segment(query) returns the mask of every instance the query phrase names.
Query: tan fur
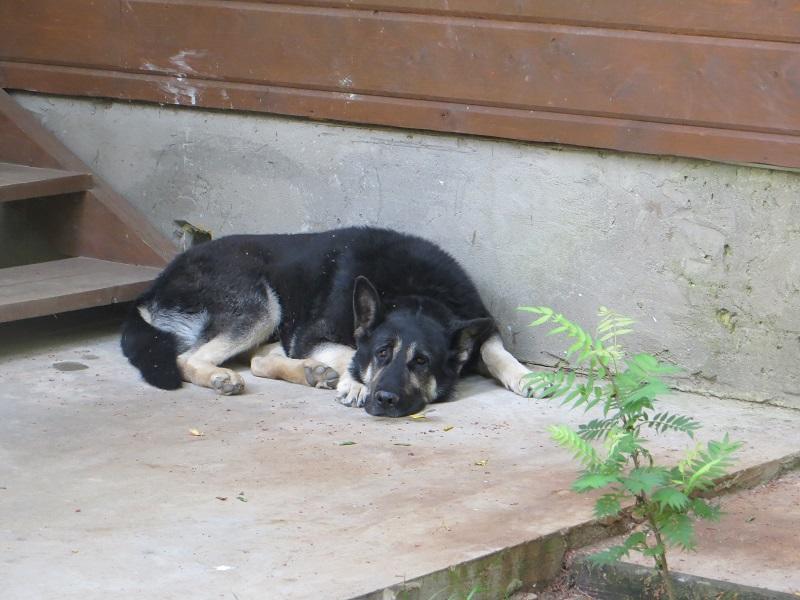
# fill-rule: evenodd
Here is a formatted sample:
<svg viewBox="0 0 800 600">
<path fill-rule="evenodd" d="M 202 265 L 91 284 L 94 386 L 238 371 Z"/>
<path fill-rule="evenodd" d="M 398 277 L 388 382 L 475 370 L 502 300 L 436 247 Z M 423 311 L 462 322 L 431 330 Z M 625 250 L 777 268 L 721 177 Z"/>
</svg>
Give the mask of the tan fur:
<svg viewBox="0 0 800 600">
<path fill-rule="evenodd" d="M 177 360 L 182 377 L 186 381 L 205 387 L 212 388 L 226 395 L 242 393 L 244 387 L 244 382 L 241 376 L 233 370 L 217 366 L 229 358 L 249 349 L 251 340 L 232 340 L 220 335 L 204 344 L 195 350 L 191 350 L 179 356 Z"/>
<path fill-rule="evenodd" d="M 531 372 L 512 356 L 505 348 L 499 334 L 493 334 L 481 347 L 481 357 L 490 374 L 502 383 L 508 389 L 519 395 L 524 395 L 522 379 Z"/>
<path fill-rule="evenodd" d="M 329 379 L 334 375 L 330 372 L 331 366 L 313 358 L 295 359 L 287 357 L 280 343 L 272 343 L 258 349 L 252 356 L 250 366 L 254 376 L 286 381 L 303 385 L 313 385 L 317 387 L 329 387 L 326 383 L 326 379 L 310 380 L 308 370 L 318 370 Z"/>
<path fill-rule="evenodd" d="M 347 372 L 351 363 L 356 349 L 341 344 L 327 343 L 318 346 L 314 348 L 311 354 L 312 358 L 333 368 L 340 374 Z"/>
</svg>

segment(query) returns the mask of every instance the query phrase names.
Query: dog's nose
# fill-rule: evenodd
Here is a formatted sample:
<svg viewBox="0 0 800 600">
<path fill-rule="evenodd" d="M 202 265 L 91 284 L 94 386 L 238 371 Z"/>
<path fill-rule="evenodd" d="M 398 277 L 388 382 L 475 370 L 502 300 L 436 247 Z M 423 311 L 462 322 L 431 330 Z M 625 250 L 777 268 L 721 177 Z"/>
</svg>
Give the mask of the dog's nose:
<svg viewBox="0 0 800 600">
<path fill-rule="evenodd" d="M 394 393 L 385 391 L 379 391 L 375 393 L 376 400 L 380 403 L 380 405 L 386 408 L 396 405 L 400 399 L 398 395 Z"/>
</svg>

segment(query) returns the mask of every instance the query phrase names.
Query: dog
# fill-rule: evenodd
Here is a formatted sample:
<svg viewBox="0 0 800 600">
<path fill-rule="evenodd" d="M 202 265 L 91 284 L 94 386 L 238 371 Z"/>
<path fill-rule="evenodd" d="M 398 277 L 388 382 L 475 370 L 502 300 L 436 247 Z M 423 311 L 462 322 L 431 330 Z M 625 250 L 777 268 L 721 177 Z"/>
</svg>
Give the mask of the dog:
<svg viewBox="0 0 800 600">
<path fill-rule="evenodd" d="M 176 257 L 133 305 L 124 324 L 121 339 L 122 352 L 150 384 L 167 391 L 179 388 L 184 380 L 227 395 L 242 393 L 245 384 L 239 372 L 220 366 L 231 357 L 246 355 L 254 375 L 322 388 L 336 389 L 337 399 L 345 405 L 364 408 L 369 415 L 397 417 L 418 413 L 431 403 L 450 399 L 460 375 L 475 372 L 494 377 L 514 393 L 524 395 L 524 377 L 530 372 L 505 349 L 496 326 L 468 275 L 452 256 L 428 240 L 386 229 L 353 227 L 316 233 L 228 236 L 193 247 Z"/>
</svg>

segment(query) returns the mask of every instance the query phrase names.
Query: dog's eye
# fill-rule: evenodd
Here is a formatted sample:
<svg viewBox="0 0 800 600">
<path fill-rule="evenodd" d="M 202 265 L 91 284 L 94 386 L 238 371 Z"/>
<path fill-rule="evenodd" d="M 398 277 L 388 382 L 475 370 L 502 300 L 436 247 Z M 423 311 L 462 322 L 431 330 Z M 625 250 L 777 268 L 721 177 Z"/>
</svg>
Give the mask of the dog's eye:
<svg viewBox="0 0 800 600">
<path fill-rule="evenodd" d="M 390 351 L 388 347 L 384 347 L 379 349 L 376 351 L 376 356 L 381 359 L 386 359 L 389 355 Z"/>
<path fill-rule="evenodd" d="M 423 366 L 428 364 L 429 360 L 427 357 L 423 356 L 419 355 L 421 356 L 417 356 L 414 360 L 414 363 L 417 365 Z"/>
</svg>

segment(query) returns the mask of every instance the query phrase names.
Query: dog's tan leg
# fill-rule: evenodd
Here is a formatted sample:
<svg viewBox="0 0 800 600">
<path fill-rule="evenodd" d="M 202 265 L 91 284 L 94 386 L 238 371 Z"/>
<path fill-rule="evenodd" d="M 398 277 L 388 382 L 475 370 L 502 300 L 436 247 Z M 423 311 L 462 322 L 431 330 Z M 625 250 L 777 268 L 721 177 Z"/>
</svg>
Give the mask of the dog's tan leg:
<svg viewBox="0 0 800 600">
<path fill-rule="evenodd" d="M 327 389 L 335 388 L 339 379 L 339 372 L 327 364 L 313 357 L 301 359 L 295 359 L 287 357 L 280 342 L 264 346 L 254 353 L 251 362 L 251 371 L 255 376 L 282 380 L 298 384 Z"/>
<path fill-rule="evenodd" d="M 506 388 L 519 395 L 525 396 L 523 378 L 531 372 L 512 356 L 505 348 L 499 334 L 494 334 L 482 345 L 480 351 L 482 360 L 486 367 L 493 377 L 502 383 Z"/>
<path fill-rule="evenodd" d="M 221 394 L 228 395 L 239 394 L 244 390 L 244 381 L 236 371 L 218 366 L 226 360 L 248 349 L 249 340 L 233 340 L 221 335 L 204 344 L 195 350 L 184 353 L 178 357 L 178 363 L 183 379 L 194 384 L 214 389 Z"/>
</svg>

